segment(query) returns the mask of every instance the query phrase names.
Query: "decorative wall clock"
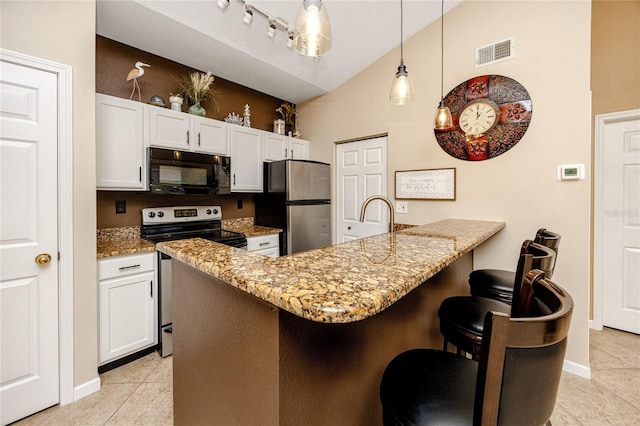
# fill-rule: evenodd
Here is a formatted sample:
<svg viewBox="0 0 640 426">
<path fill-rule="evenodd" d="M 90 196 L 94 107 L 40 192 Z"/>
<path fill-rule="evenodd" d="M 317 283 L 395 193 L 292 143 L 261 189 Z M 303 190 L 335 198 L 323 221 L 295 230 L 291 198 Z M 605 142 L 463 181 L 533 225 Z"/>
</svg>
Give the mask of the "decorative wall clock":
<svg viewBox="0 0 640 426">
<path fill-rule="evenodd" d="M 532 102 L 526 89 L 518 82 L 508 77 L 497 75 L 486 75 L 472 78 L 458 85 L 445 96 L 444 103 L 451 111 L 453 119 L 453 126 L 445 130 L 435 130 L 435 136 L 442 149 L 455 158 L 473 161 L 489 159 L 502 154 L 514 146 L 525 134 L 532 117 Z"/>
</svg>

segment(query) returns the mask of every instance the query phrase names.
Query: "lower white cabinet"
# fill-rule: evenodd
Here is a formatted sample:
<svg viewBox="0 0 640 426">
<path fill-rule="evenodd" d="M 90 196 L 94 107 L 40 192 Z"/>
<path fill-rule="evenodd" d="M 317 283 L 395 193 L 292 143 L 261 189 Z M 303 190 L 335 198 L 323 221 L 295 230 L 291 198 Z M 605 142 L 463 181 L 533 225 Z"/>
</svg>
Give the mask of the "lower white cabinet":
<svg viewBox="0 0 640 426">
<path fill-rule="evenodd" d="M 140 350 L 157 344 L 157 293 L 156 252 L 112 257 L 98 260 L 99 294 L 99 364 L 104 364 Z"/>
<path fill-rule="evenodd" d="M 247 237 L 247 251 L 275 258 L 279 257 L 279 234 L 270 234 L 266 235 L 251 237 Z"/>
</svg>

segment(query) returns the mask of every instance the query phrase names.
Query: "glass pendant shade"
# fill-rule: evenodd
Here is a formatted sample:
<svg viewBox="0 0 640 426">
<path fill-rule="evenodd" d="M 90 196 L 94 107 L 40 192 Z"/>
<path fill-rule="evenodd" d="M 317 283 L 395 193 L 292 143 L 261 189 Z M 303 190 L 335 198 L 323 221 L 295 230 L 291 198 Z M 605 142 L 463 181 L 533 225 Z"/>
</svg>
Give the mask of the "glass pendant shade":
<svg viewBox="0 0 640 426">
<path fill-rule="evenodd" d="M 315 57 L 323 55 L 329 51 L 332 41 L 332 37 L 331 28 L 327 11 L 321 0 L 304 0 L 299 10 L 296 21 L 294 40 L 294 46 L 297 51 L 303 55 Z"/>
<path fill-rule="evenodd" d="M 415 96 L 412 82 L 406 70 L 404 63 L 402 61 L 393 80 L 390 92 L 389 99 L 390 102 L 395 105 L 404 105 L 414 100 Z"/>
<path fill-rule="evenodd" d="M 445 130 L 449 129 L 453 127 L 453 122 L 451 113 L 449 108 L 443 103 L 442 99 L 436 112 L 434 123 L 434 130 Z"/>
</svg>

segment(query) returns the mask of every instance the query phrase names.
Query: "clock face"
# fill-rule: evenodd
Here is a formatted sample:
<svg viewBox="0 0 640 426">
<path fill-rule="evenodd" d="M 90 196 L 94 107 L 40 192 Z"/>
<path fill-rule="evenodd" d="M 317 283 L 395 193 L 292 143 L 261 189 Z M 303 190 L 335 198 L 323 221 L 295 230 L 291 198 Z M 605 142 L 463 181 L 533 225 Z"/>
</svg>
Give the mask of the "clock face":
<svg viewBox="0 0 640 426">
<path fill-rule="evenodd" d="M 453 157 L 463 160 L 473 161 L 489 159 L 501 155 L 516 145 L 524 135 L 530 123 L 532 115 L 532 101 L 526 89 L 518 82 L 508 77 L 497 75 L 486 75 L 472 78 L 458 85 L 443 98 L 444 103 L 451 111 L 453 118 L 453 126 L 445 130 L 435 130 L 436 139 L 443 150 Z"/>
<path fill-rule="evenodd" d="M 459 127 L 466 135 L 478 135 L 486 133 L 489 130 L 498 122 L 499 114 L 500 114 L 499 109 L 495 103 L 489 100 L 475 100 L 467 104 L 462 110 L 459 116 Z"/>
</svg>

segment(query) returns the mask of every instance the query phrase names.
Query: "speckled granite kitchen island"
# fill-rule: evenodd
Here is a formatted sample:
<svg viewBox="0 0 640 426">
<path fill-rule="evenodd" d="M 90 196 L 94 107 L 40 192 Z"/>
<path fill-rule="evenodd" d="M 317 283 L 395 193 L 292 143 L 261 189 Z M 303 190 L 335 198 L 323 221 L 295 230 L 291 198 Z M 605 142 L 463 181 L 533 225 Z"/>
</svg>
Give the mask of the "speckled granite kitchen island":
<svg viewBox="0 0 640 426">
<path fill-rule="evenodd" d="M 456 294 L 468 294 L 467 276 L 472 269 L 472 250 L 503 228 L 505 223 L 449 219 L 404 230 L 274 259 L 198 239 L 161 243 L 157 248 L 173 258 L 174 380 L 174 424 L 355 425 L 381 424 L 381 411 L 378 400 L 378 386 L 384 367 L 399 352 L 414 347 L 441 347 L 442 339 L 438 330 L 437 308 L 444 298 Z"/>
</svg>

